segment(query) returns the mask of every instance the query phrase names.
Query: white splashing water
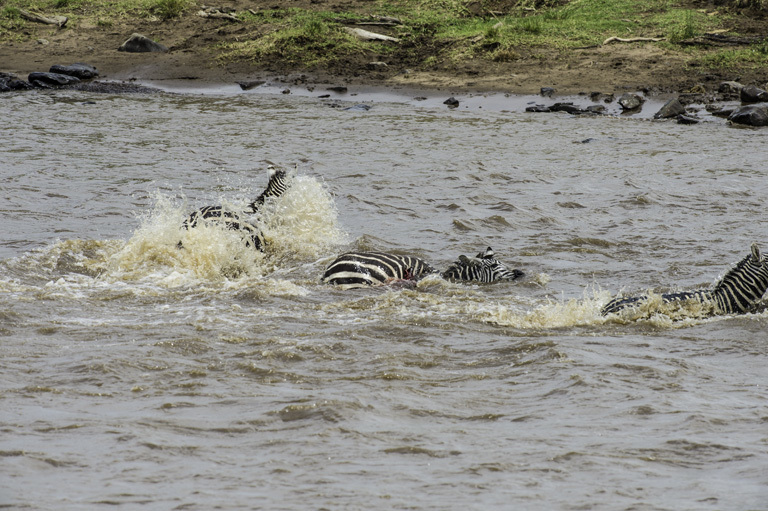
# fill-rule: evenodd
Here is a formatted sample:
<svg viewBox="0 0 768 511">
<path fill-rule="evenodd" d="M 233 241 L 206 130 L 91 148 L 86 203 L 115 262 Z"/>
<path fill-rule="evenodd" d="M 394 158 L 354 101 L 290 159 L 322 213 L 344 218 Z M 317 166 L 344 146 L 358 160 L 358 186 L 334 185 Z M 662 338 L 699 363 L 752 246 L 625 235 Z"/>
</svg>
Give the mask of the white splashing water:
<svg viewBox="0 0 768 511">
<path fill-rule="evenodd" d="M 267 200 L 256 217 L 242 217 L 261 229 L 267 243 L 263 253 L 247 245 L 243 233 L 212 223 L 201 222 L 193 229 L 186 230 L 181 227 L 189 212 L 186 204 L 158 193 L 153 208 L 139 217 L 141 223 L 129 240 L 109 258 L 105 278 L 131 281 L 152 277 L 158 284 L 170 287 L 182 286 L 198 279 L 209 280 L 234 279 L 241 277 L 262 277 L 274 271 L 278 262 L 283 266 L 286 261 L 298 261 L 310 259 L 345 241 L 347 235 L 339 228 L 338 215 L 333 200 L 321 182 L 311 176 L 295 176 L 287 192 L 282 197 Z M 236 205 L 231 208 L 236 211 L 244 208 Z"/>
</svg>

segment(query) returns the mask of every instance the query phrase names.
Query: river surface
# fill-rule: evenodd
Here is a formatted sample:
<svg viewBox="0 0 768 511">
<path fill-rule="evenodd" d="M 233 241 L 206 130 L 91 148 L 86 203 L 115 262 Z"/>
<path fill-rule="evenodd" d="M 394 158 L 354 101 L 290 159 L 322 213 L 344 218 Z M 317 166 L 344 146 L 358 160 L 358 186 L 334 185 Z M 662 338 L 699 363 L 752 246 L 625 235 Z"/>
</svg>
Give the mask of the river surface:
<svg viewBox="0 0 768 511">
<path fill-rule="evenodd" d="M 365 509 L 768 510 L 768 312 L 705 319 L 654 314 L 602 317 L 599 309 L 618 292 L 662 292 L 709 287 L 757 242 L 768 251 L 765 205 L 768 194 L 768 130 L 736 129 L 716 121 L 687 126 L 630 117 L 591 117 L 523 113 L 518 99 L 501 96 L 449 110 L 438 92 L 423 100 L 368 100 L 368 110 L 352 107 L 361 97 L 216 90 L 118 96 L 71 92 L 27 92 L 0 96 L 0 343 L 0 507 L 15 509 L 354 510 Z M 342 291 L 319 283 L 332 257 L 350 249 L 383 250 L 420 256 L 439 268 L 491 246 L 508 266 L 527 272 L 522 282 L 467 286 L 430 277 L 415 286 Z M 265 254 L 256 253 L 234 232 L 209 226 L 184 232 L 178 228 L 191 210 L 214 203 L 243 209 L 266 185 L 269 162 L 292 171 L 289 193 L 267 203 L 258 221 L 270 245 Z"/>
</svg>

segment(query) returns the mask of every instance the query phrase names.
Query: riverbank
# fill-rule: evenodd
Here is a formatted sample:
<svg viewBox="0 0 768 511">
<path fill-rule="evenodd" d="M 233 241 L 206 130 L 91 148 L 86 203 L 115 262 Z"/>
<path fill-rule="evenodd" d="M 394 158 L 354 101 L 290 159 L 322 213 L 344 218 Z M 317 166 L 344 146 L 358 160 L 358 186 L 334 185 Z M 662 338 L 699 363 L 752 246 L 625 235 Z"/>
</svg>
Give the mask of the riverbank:
<svg viewBox="0 0 768 511">
<path fill-rule="evenodd" d="M 70 4 L 70 8 L 48 9 L 47 15 L 70 15 L 64 28 L 21 20 L 8 23 L 8 6 L 0 47 L 0 70 L 22 76 L 35 71 L 47 71 L 51 65 L 84 62 L 97 67 L 103 80 L 154 82 L 187 80 L 196 84 L 229 83 L 263 80 L 293 84 L 317 83 L 392 86 L 453 91 L 494 91 L 515 94 L 536 94 L 543 87 L 551 87 L 561 94 L 639 90 L 657 93 L 715 90 L 721 82 L 731 80 L 763 87 L 768 78 L 764 55 L 755 49 L 755 42 L 765 38 L 764 13 L 698 9 L 693 3 L 686 12 L 696 12 L 705 17 L 686 44 L 671 44 L 663 33 L 652 41 L 604 41 L 601 35 L 588 35 L 599 42 L 575 47 L 556 39 L 550 46 L 529 42 L 513 45 L 499 33 L 520 18 L 502 17 L 503 11 L 479 12 L 477 17 L 478 28 L 462 37 L 425 36 L 412 25 L 382 23 L 364 27 L 383 35 L 399 37 L 398 42 L 358 42 L 330 45 L 341 24 L 322 16 L 307 23 L 317 40 L 324 40 L 333 58 L 319 58 L 318 41 L 308 41 L 306 32 L 286 41 L 267 49 L 253 46 L 290 29 L 298 16 L 334 11 L 348 25 L 389 12 L 373 2 L 349 1 L 337 5 L 315 0 L 290 2 L 289 10 L 275 11 L 269 1 L 232 0 L 220 10 L 231 14 L 230 18 L 202 17 L 199 5 L 192 4 L 171 19 L 136 13 L 111 17 Z M 116 50 L 132 33 L 141 33 L 169 47 L 166 53 L 124 53 Z M 509 2 L 496 2 L 498 8 L 512 12 Z M 717 24 L 702 24 L 717 17 Z M 755 57 L 743 57 L 750 50 Z"/>
</svg>

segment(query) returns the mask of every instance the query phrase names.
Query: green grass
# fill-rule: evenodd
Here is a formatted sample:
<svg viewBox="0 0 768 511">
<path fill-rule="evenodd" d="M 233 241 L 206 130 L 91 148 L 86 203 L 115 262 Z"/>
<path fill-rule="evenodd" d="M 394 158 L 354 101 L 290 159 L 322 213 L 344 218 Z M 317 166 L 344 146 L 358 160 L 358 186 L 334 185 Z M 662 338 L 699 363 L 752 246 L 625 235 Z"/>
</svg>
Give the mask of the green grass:
<svg viewBox="0 0 768 511">
<path fill-rule="evenodd" d="M 195 5 L 195 0 L 5 0 L 3 9 L 0 13 L 0 21 L 8 17 L 4 13 L 9 9 L 23 9 L 40 13 L 74 15 L 104 19 L 115 20 L 129 16 L 145 18 L 154 16 L 164 20 L 175 18 L 181 15 Z"/>
<path fill-rule="evenodd" d="M 166 20 L 178 17 L 194 3 L 193 0 L 146 0 L 147 9 L 162 19 Z M 79 1 L 77 0 L 56 0 L 59 1 Z"/>
<path fill-rule="evenodd" d="M 282 63 L 293 66 L 304 66 L 308 67 L 323 66 L 335 61 L 339 56 L 364 52 L 370 49 L 342 30 L 337 23 L 330 21 L 332 16 L 326 13 L 320 15 L 305 13 L 294 13 L 288 16 L 282 11 L 274 11 L 254 17 L 263 19 L 267 18 L 277 25 L 274 30 L 264 36 L 242 42 L 221 45 L 222 52 L 219 59 L 223 61 L 229 61 L 238 59 L 255 60 L 266 58 L 279 59 Z M 370 47 L 381 46 L 375 44 Z"/>
<path fill-rule="evenodd" d="M 459 59 L 476 58 L 502 62 L 514 61 L 522 55 L 541 54 L 550 49 L 567 52 L 575 48 L 601 44 L 608 37 L 660 37 L 666 40 L 661 44 L 671 50 L 691 53 L 698 65 L 714 68 L 766 64 L 766 51 L 759 48 L 711 51 L 687 47 L 679 43 L 726 25 L 729 15 L 727 6 L 768 9 L 768 0 L 730 0 L 713 15 L 688 8 L 677 0 L 519 0 L 516 8 L 501 14 L 470 9 L 471 0 L 370 0 L 361 4 L 363 12 L 336 12 L 318 9 L 311 11 L 288 7 L 239 12 L 238 16 L 246 30 L 240 41 L 220 46 L 222 60 L 276 58 L 289 65 L 310 67 L 327 65 L 347 56 L 370 55 L 374 57 L 398 52 L 401 57 L 411 51 L 411 62 L 421 57 L 421 64 L 428 66 Z M 196 0 L 5 0 L 0 12 L 0 39 L 23 36 L 20 29 L 27 23 L 17 15 L 19 8 L 45 13 L 90 18 L 99 26 L 111 28 L 127 18 L 158 18 L 164 21 L 193 14 Z M 360 42 L 342 30 L 344 22 L 365 18 L 369 13 L 399 17 L 403 23 L 387 32 L 402 39 L 399 45 L 375 42 Z M 498 4 L 480 0 L 479 6 Z"/>
</svg>

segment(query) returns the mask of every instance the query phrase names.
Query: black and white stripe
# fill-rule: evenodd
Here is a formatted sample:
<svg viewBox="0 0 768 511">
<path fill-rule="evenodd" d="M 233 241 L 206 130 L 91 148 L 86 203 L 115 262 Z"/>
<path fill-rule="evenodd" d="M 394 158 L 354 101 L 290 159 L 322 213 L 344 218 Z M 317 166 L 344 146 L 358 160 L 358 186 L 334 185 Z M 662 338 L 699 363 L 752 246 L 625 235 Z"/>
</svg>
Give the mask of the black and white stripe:
<svg viewBox="0 0 768 511">
<path fill-rule="evenodd" d="M 322 282 L 343 286 L 347 288 L 381 285 L 394 281 L 401 280 L 417 281 L 429 274 L 438 274 L 437 270 L 428 263 L 416 257 L 391 254 L 379 252 L 351 252 L 340 256 L 328 266 L 322 278 Z M 502 263 L 495 259 L 493 250 L 489 246 L 485 252 L 481 252 L 476 258 L 468 258 L 462 255 L 441 275 L 446 279 L 460 281 L 493 282 L 503 280 L 513 280 L 522 276 L 523 272 L 516 270 L 510 270 Z"/>
<path fill-rule="evenodd" d="M 183 229 L 195 228 L 202 222 L 208 222 L 217 223 L 229 229 L 242 232 L 246 240 L 246 244 L 263 252 L 265 241 L 261 230 L 251 223 L 240 218 L 238 213 L 226 209 L 221 205 L 203 207 L 192 213 L 182 224 Z M 250 211 L 245 211 L 248 215 L 256 213 L 268 197 L 278 197 L 284 194 L 289 185 L 287 175 L 285 171 L 269 165 L 269 181 L 267 187 L 254 201 L 249 204 Z M 180 241 L 179 247 L 183 246 Z"/>
<path fill-rule="evenodd" d="M 768 289 L 768 260 L 761 256 L 757 243 L 752 243 L 751 248 L 751 253 L 724 275 L 713 289 L 709 289 L 686 292 L 662 294 L 661 297 L 664 303 L 683 303 L 698 302 L 710 306 L 711 314 L 742 314 L 752 310 Z M 640 305 L 647 300 L 647 296 L 616 298 L 602 308 L 602 315 L 616 313 L 626 308 Z"/>
<path fill-rule="evenodd" d="M 264 203 L 267 198 L 274 197 L 280 197 L 286 192 L 289 186 L 288 177 L 286 171 L 281 169 L 277 169 L 271 165 L 269 167 L 269 181 L 266 188 L 254 201 L 249 204 L 250 213 L 257 213 L 259 209 Z"/>
<path fill-rule="evenodd" d="M 509 281 L 517 279 L 525 275 L 522 271 L 515 269 L 510 270 L 505 264 L 495 259 L 495 254 L 490 246 L 485 251 L 480 253 L 474 258 L 469 258 L 463 255 L 459 256 L 458 260 L 451 264 L 443 274 L 444 278 L 449 280 L 478 282 L 483 283 L 490 283 L 500 281 Z"/>
<path fill-rule="evenodd" d="M 402 280 L 417 281 L 431 273 L 436 273 L 436 270 L 423 260 L 416 257 L 377 252 L 350 252 L 340 256 L 328 266 L 322 278 L 323 282 L 340 286 L 346 289 L 386 284 L 393 281 Z"/>
</svg>

